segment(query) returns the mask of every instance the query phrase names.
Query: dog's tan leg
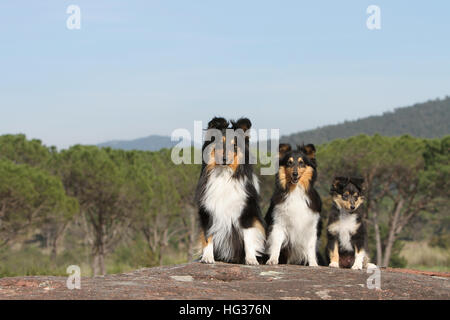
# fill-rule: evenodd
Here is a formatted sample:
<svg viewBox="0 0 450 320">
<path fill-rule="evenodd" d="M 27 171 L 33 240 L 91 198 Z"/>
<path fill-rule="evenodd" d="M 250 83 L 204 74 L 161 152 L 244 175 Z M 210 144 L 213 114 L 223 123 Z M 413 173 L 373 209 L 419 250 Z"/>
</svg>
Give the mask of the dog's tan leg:
<svg viewBox="0 0 450 320">
<path fill-rule="evenodd" d="M 206 240 L 203 234 L 202 234 L 201 238 L 202 244 L 202 255 L 201 262 L 204 263 L 208 263 L 210 264 L 215 262 L 214 257 L 213 243 L 213 239 L 211 235 L 207 240 Z"/>
<path fill-rule="evenodd" d="M 334 246 L 333 250 L 330 250 L 329 254 L 330 258 L 330 262 L 329 266 L 332 267 L 339 268 L 339 256 L 338 243 L 336 240 Z"/>
</svg>

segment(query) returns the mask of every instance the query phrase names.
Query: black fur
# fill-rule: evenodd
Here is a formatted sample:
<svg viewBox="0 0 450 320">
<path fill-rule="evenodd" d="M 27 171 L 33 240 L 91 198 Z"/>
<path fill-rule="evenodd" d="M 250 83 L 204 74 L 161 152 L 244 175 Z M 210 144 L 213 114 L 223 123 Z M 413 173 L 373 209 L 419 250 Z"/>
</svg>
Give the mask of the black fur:
<svg viewBox="0 0 450 320">
<path fill-rule="evenodd" d="M 221 117 L 214 117 L 208 124 L 208 129 L 212 129 L 212 128 L 216 129 L 221 130 L 227 129 L 229 126 L 229 122 L 225 119 Z"/>
</svg>

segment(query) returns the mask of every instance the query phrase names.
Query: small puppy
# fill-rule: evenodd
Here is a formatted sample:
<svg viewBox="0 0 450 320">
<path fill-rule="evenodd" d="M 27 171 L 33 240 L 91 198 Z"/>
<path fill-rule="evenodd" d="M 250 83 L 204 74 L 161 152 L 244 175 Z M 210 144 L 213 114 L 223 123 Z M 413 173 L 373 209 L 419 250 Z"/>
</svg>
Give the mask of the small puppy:
<svg viewBox="0 0 450 320">
<path fill-rule="evenodd" d="M 263 255 L 265 243 L 265 227 L 259 204 L 259 187 L 257 177 L 253 173 L 253 165 L 249 163 L 249 137 L 246 133 L 251 127 L 251 121 L 245 118 L 229 122 L 223 118 L 216 117 L 209 122 L 207 134 L 216 132 L 204 144 L 202 149 L 204 154 L 201 173 L 197 188 L 196 197 L 202 232 L 201 237 L 202 252 L 201 263 L 213 263 L 217 260 L 225 262 L 255 265 L 259 264 L 257 258 Z"/>
<path fill-rule="evenodd" d="M 333 182 L 330 190 L 333 202 L 332 208 L 329 216 L 327 228 L 327 256 L 330 267 L 359 269 L 375 266 L 368 263 L 368 258 L 364 249 L 364 244 L 366 235 L 364 224 L 362 217 L 362 205 L 364 201 L 362 190 L 363 179 L 354 177 L 336 177 Z"/>
<path fill-rule="evenodd" d="M 275 189 L 268 212 L 265 218 L 268 228 L 268 246 L 267 250 L 268 258 L 267 264 L 289 263 L 294 264 L 307 264 L 311 266 L 317 266 L 317 243 L 321 229 L 320 224 L 321 198 L 313 186 L 317 175 L 316 168 L 315 149 L 314 145 L 300 146 L 297 150 L 293 150 L 289 144 L 279 144 L 279 170 L 276 176 L 276 182 Z"/>
</svg>

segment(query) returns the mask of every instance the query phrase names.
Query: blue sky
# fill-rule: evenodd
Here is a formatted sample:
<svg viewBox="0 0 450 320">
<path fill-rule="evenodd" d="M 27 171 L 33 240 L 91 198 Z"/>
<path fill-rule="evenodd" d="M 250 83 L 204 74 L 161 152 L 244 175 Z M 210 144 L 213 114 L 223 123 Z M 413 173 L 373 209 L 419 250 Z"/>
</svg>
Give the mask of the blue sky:
<svg viewBox="0 0 450 320">
<path fill-rule="evenodd" d="M 47 0 L 33 1 L 0 1 L 0 133 L 24 133 L 31 138 L 39 138 L 46 144 L 64 148 L 76 143 L 92 144 L 114 139 L 130 139 L 155 134 L 170 135 L 175 128 L 193 129 L 193 120 L 208 121 L 214 114 L 229 117 L 249 116 L 256 128 L 280 128 L 282 135 L 371 115 L 450 94 L 450 2 L 446 1 L 262 1 L 208 1 L 204 0 L 180 1 Z M 381 30 L 368 30 L 366 26 L 366 8 L 373 3 L 381 8 Z M 81 30 L 66 29 L 67 8 L 72 3 L 81 8 Z"/>
</svg>

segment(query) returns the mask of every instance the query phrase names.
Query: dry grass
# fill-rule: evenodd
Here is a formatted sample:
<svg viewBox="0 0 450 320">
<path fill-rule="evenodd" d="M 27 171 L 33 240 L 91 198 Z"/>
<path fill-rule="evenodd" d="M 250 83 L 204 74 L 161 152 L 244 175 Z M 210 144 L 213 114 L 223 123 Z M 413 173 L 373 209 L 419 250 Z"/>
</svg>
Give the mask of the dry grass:
<svg viewBox="0 0 450 320">
<path fill-rule="evenodd" d="M 407 260 L 407 267 L 410 268 L 424 270 L 450 272 L 450 251 L 442 248 L 429 246 L 427 242 L 405 242 L 402 250 L 400 254 L 403 257 Z"/>
</svg>

